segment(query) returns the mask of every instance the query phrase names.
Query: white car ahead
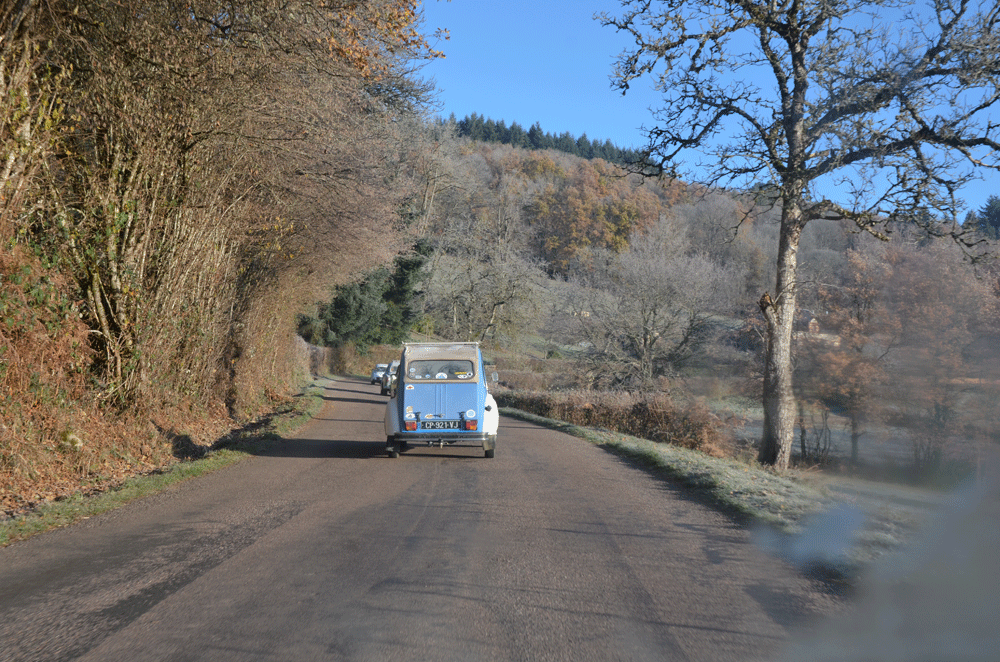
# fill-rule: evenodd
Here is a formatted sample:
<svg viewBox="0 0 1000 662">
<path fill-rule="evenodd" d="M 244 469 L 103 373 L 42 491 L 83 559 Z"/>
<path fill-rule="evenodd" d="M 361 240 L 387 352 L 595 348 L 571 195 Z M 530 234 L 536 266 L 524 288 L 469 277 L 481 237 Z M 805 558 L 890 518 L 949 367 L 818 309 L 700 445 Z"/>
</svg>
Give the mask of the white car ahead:
<svg viewBox="0 0 1000 662">
<path fill-rule="evenodd" d="M 388 367 L 388 364 L 381 363 L 376 365 L 371 374 L 371 384 L 376 384 L 381 382 L 382 377 L 384 373 Z"/>
</svg>

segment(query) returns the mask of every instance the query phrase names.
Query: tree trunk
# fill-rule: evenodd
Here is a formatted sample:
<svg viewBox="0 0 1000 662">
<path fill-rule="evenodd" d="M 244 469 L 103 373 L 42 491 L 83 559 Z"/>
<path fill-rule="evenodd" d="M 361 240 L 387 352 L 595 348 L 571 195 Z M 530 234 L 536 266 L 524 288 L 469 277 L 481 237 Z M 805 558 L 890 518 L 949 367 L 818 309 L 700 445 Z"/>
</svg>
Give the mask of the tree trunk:
<svg viewBox="0 0 1000 662">
<path fill-rule="evenodd" d="M 862 423 L 859 416 L 855 414 L 852 414 L 850 423 L 851 431 L 851 464 L 856 466 L 859 461 L 859 441 L 862 434 L 863 434 Z"/>
<path fill-rule="evenodd" d="M 777 267 L 776 296 L 773 300 L 767 292 L 760 298 L 759 305 L 766 321 L 767 342 L 764 371 L 763 400 L 763 434 L 758 459 L 763 464 L 771 465 L 782 470 L 787 469 L 794 440 L 795 406 L 792 378 L 792 344 L 796 297 L 797 252 L 803 226 L 800 208 L 786 204 L 783 213 Z"/>
<path fill-rule="evenodd" d="M 807 446 L 807 430 L 804 417 L 804 406 L 801 401 L 797 403 L 798 411 L 799 436 L 801 457 L 804 459 L 809 457 L 809 454 Z"/>
</svg>

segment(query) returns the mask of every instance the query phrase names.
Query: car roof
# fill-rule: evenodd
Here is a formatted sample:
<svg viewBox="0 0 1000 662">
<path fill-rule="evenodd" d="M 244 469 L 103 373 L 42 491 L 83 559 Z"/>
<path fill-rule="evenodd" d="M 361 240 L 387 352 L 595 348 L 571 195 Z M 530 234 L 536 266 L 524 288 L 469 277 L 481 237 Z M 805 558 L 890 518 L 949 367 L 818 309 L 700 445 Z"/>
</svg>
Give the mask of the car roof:
<svg viewBox="0 0 1000 662">
<path fill-rule="evenodd" d="M 467 359 L 477 363 L 479 356 L 479 344 L 474 342 L 454 343 L 409 343 L 404 345 L 404 355 L 407 361 L 438 358 Z"/>
</svg>

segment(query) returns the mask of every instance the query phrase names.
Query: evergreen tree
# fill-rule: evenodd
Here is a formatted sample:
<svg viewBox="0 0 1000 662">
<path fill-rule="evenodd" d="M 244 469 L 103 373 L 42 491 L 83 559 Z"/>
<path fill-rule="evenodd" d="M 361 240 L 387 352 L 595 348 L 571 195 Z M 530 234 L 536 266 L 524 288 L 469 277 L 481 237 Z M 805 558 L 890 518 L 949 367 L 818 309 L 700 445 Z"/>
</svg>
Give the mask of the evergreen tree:
<svg viewBox="0 0 1000 662">
<path fill-rule="evenodd" d="M 569 132 L 562 132 L 554 142 L 555 148 L 568 154 L 578 155 L 577 143 Z"/>
<path fill-rule="evenodd" d="M 510 144 L 510 131 L 507 127 L 504 120 L 502 119 L 496 122 L 496 140 L 502 144 Z"/>
<path fill-rule="evenodd" d="M 382 342 L 392 344 L 403 343 L 409 331 L 418 320 L 419 312 L 416 305 L 421 292 L 420 287 L 427 277 L 423 267 L 434 249 L 427 241 L 421 240 L 414 248 L 411 254 L 398 256 L 395 261 L 395 269 L 389 278 L 389 286 L 383 297 L 388 307 L 383 322 L 385 333 Z"/>
<path fill-rule="evenodd" d="M 477 115 L 475 112 L 458 122 L 458 136 L 467 137 L 473 140 L 484 140 L 485 126 L 485 120 L 484 116 Z"/>
<path fill-rule="evenodd" d="M 524 148 L 529 148 L 530 144 L 527 133 L 522 126 L 515 121 L 511 125 L 509 131 L 509 144 L 515 147 Z"/>
<path fill-rule="evenodd" d="M 489 142 L 501 142 L 500 138 L 501 134 L 496 123 L 491 119 L 487 119 L 484 124 L 481 140 Z"/>
<path fill-rule="evenodd" d="M 496 121 L 477 114 L 473 113 L 456 122 L 453 113 L 448 123 L 455 127 L 458 136 L 477 141 L 502 143 L 520 148 L 536 150 L 555 149 L 588 159 L 600 158 L 612 163 L 622 164 L 638 162 L 640 155 L 634 150 L 624 150 L 616 146 L 609 140 L 602 141 L 588 139 L 586 132 L 577 138 L 567 131 L 557 135 L 543 131 L 539 123 L 535 122 L 526 132 L 515 120 L 508 129 L 504 120 Z"/>
<path fill-rule="evenodd" d="M 325 327 L 321 345 L 335 346 L 347 342 L 353 342 L 362 348 L 382 341 L 382 322 L 388 310 L 388 306 L 384 299 L 389 283 L 389 273 L 387 269 L 381 268 L 371 273 L 364 280 L 338 287 L 330 303 L 320 305 L 318 319 Z"/>
<path fill-rule="evenodd" d="M 545 135 L 541 128 L 539 123 L 535 122 L 529 129 L 527 135 L 529 144 L 532 149 L 543 149 Z"/>
<path fill-rule="evenodd" d="M 418 244 L 410 255 L 396 257 L 394 271 L 381 267 L 369 273 L 360 281 L 337 287 L 330 303 L 320 303 L 317 318 L 305 315 L 298 315 L 298 332 L 308 342 L 319 345 L 336 346 L 346 342 L 354 342 L 362 351 L 372 344 L 398 344 L 404 341 L 418 317 L 416 302 L 419 295 L 419 286 L 425 276 L 422 270 L 431 249 L 425 244 Z"/>
<path fill-rule="evenodd" d="M 991 195 L 985 204 L 975 216 L 975 227 L 983 234 L 989 238 L 995 240 L 1000 239 L 1000 197 Z"/>
</svg>

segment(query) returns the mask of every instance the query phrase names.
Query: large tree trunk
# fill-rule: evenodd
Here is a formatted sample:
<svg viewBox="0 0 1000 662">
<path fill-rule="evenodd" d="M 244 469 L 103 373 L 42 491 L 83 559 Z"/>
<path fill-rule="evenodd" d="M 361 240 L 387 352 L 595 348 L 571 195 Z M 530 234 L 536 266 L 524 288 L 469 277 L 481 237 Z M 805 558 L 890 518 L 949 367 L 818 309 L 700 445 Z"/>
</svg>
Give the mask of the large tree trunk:
<svg viewBox="0 0 1000 662">
<path fill-rule="evenodd" d="M 766 321 L 767 343 L 764 370 L 763 401 L 763 433 L 758 459 L 763 464 L 771 465 L 783 470 L 788 467 L 794 436 L 795 414 L 795 402 L 792 379 L 792 343 L 796 301 L 797 250 L 803 226 L 800 210 L 795 206 L 786 205 L 783 214 L 777 266 L 776 295 L 773 300 L 767 292 L 761 297 L 759 304 Z"/>
<path fill-rule="evenodd" d="M 855 411 L 851 415 L 850 423 L 851 435 L 850 439 L 851 443 L 851 463 L 856 466 L 859 461 L 859 442 L 861 437 L 864 433 L 863 422 L 860 415 Z"/>
</svg>

